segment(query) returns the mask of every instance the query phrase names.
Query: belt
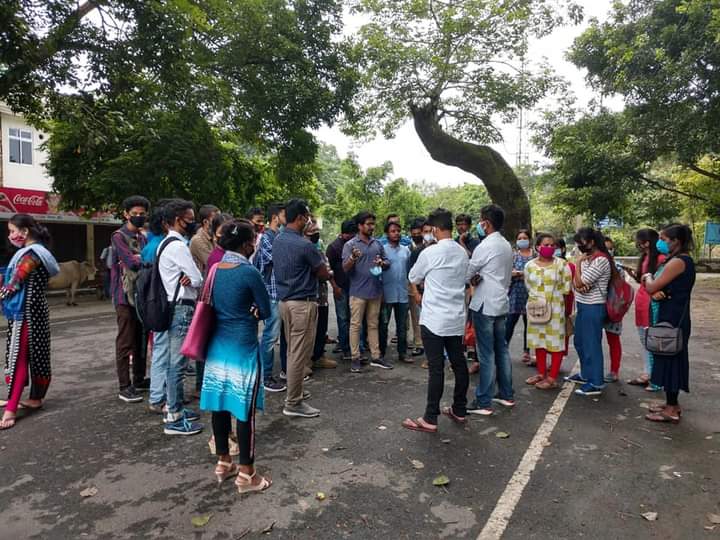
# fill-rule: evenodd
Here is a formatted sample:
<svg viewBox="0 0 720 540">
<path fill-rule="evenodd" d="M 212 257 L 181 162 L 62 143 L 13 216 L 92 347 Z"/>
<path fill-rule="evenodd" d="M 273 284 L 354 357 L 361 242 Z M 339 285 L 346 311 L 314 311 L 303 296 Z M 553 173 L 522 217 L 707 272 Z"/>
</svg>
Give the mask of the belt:
<svg viewBox="0 0 720 540">
<path fill-rule="evenodd" d="M 192 307 L 196 305 L 196 301 L 195 300 L 187 299 L 181 299 L 176 302 L 176 305 L 188 306 Z"/>
<path fill-rule="evenodd" d="M 283 301 L 288 302 L 292 301 L 305 302 L 317 302 L 318 298 L 315 296 L 311 296 L 309 297 L 297 298 L 293 298 L 285 300 Z"/>
</svg>

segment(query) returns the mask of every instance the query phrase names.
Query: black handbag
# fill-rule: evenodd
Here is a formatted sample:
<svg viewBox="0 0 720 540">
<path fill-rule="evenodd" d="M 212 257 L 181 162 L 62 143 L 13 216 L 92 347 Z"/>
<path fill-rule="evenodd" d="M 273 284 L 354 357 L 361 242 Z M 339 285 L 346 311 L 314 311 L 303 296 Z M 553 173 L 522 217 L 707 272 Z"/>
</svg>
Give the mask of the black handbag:
<svg viewBox="0 0 720 540">
<path fill-rule="evenodd" d="M 681 328 L 688 311 L 690 299 L 689 298 L 677 328 L 668 322 L 661 322 L 651 326 L 646 329 L 644 344 L 645 348 L 654 355 L 665 356 L 673 356 L 683 351 L 684 345 L 684 337 L 682 328 Z"/>
</svg>

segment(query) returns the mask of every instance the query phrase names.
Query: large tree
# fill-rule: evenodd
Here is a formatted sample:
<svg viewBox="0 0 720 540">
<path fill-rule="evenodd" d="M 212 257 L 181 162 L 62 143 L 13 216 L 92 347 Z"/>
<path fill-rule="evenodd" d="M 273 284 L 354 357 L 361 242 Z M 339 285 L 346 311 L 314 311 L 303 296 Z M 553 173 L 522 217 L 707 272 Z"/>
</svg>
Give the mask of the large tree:
<svg viewBox="0 0 720 540">
<path fill-rule="evenodd" d="M 482 180 L 493 201 L 504 207 L 507 214 L 506 232 L 511 236 L 519 228 L 530 228 L 531 216 L 528 200 L 514 171 L 500 154 L 489 145 L 501 141 L 500 125 L 514 121 L 521 110 L 530 108 L 560 84 L 546 66 L 532 66 L 525 62 L 529 40 L 546 35 L 564 21 L 560 13 L 569 13 L 575 19 L 580 17 L 579 9 L 562 0 L 467 0 L 462 2 L 438 0 L 355 0 L 354 10 L 371 20 L 358 31 L 358 48 L 362 51 L 363 73 L 361 91 L 356 102 L 358 116 L 352 126 L 355 133 L 366 133 L 376 128 L 390 138 L 402 123 L 411 118 L 418 136 L 434 160 L 471 172 Z"/>
</svg>

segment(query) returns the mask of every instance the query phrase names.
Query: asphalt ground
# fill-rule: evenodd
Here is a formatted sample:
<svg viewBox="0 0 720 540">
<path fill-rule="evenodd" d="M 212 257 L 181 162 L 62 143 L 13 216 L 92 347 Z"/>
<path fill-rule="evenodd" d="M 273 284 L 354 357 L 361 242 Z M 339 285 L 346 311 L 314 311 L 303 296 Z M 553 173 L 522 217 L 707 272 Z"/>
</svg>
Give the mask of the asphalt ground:
<svg viewBox="0 0 720 540">
<path fill-rule="evenodd" d="M 399 427 L 405 416 L 416 417 L 424 410 L 427 373 L 417 365 L 398 365 L 391 371 L 372 369 L 355 376 L 343 362 L 336 370 L 319 370 L 306 388 L 312 393 L 310 403 L 322 411 L 319 419 L 289 419 L 281 414 L 283 394 L 266 394 L 266 412 L 257 416 L 257 469 L 273 478 L 274 485 L 264 494 L 239 496 L 230 481 L 218 488 L 213 477 L 214 458 L 208 453 L 209 415 L 203 414 L 206 431 L 194 437 L 170 437 L 163 434 L 160 417 L 147 412 L 146 404 L 127 405 L 117 399 L 114 359 L 115 319 L 111 306 L 82 296 L 79 308 L 52 305 L 53 381 L 44 410 L 22 416 L 15 427 L 0 434 L 0 540 L 100 538 L 226 539 L 253 538 L 478 538 L 509 485 L 559 392 L 541 392 L 523 384 L 532 371 L 519 363 L 520 328 L 511 346 L 518 405 L 512 410 L 499 408 L 493 418 L 470 417 L 468 425 L 460 428 L 443 417 L 438 435 L 410 432 Z M 720 514 L 720 413 L 717 327 L 720 320 L 720 278 L 699 280 L 694 297 L 691 348 L 691 393 L 680 397 L 685 416 L 679 425 L 652 424 L 642 419 L 649 403 L 661 397 L 624 384 L 614 384 L 598 399 L 570 396 L 510 517 L 503 538 L 720 538 L 720 529 L 707 514 Z M 631 317 L 626 319 L 622 379 L 638 374 L 641 368 L 640 347 Z M 446 487 L 434 487 L 433 480 L 442 473 L 451 481 Z M 445 398 L 450 400 L 453 378 L 448 370 Z M 567 372 L 576 362 L 573 351 L 562 367 Z M 193 525 L 193 518 L 210 518 L 203 526 Z M 648 512 L 658 513 L 655 522 L 641 517 Z M 95 488 L 93 496 L 80 495 L 86 488 Z"/>
</svg>

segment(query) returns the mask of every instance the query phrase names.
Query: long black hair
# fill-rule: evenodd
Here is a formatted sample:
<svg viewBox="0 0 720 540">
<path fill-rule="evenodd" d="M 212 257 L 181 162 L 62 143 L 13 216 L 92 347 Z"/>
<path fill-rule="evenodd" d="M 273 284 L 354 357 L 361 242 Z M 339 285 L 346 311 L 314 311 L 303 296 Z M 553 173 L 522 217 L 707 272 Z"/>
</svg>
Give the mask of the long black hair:
<svg viewBox="0 0 720 540">
<path fill-rule="evenodd" d="M 688 253 L 693 249 L 694 245 L 693 234 L 691 229 L 688 225 L 676 223 L 674 223 L 662 228 L 662 233 L 671 240 L 676 240 L 681 244 L 678 253 Z"/>
<path fill-rule="evenodd" d="M 635 276 L 636 281 L 639 283 L 642 276 L 642 270 L 646 257 L 648 262 L 648 268 L 647 272 L 654 275 L 657 269 L 659 254 L 656 244 L 659 237 L 658 232 L 651 228 L 645 228 L 637 231 L 635 235 L 635 241 L 639 244 L 647 242 L 649 243 L 649 249 L 648 253 L 643 252 L 640 257 L 637 266 Z"/>
<path fill-rule="evenodd" d="M 611 277 L 608 286 L 617 279 L 621 277 L 615 264 L 613 256 L 609 252 L 605 244 L 605 237 L 600 231 L 589 227 L 579 228 L 574 237 L 576 243 L 580 241 L 586 243 L 591 240 L 593 241 L 595 246 L 599 252 L 609 260 L 611 272 Z"/>
<path fill-rule="evenodd" d="M 27 214 L 16 214 L 9 219 L 9 223 L 10 223 L 19 229 L 28 229 L 30 237 L 37 242 L 47 247 L 50 245 L 51 237 L 47 228 L 38 222 L 31 216 Z"/>
</svg>

